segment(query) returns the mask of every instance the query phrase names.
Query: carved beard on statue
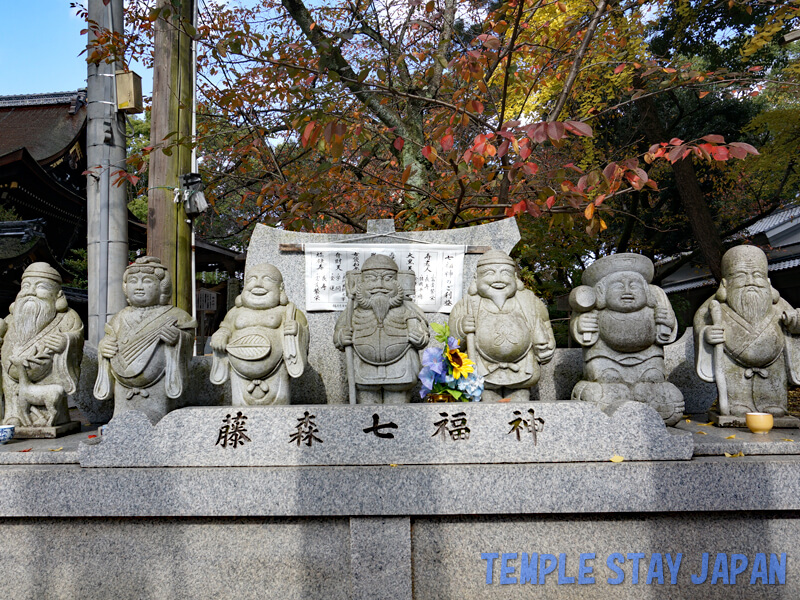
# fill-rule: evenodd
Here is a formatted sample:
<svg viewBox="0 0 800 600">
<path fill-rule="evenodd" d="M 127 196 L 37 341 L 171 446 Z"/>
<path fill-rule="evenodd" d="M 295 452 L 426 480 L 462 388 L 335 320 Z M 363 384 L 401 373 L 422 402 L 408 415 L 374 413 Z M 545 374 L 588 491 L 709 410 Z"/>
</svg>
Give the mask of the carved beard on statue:
<svg viewBox="0 0 800 600">
<path fill-rule="evenodd" d="M 52 321 L 56 315 L 55 303 L 51 301 L 41 299 L 35 296 L 28 296 L 17 300 L 15 306 L 15 326 L 17 338 L 19 342 L 24 343 L 30 340 Z"/>
<path fill-rule="evenodd" d="M 727 291 L 727 303 L 733 310 L 747 321 L 751 323 L 756 323 L 762 319 L 767 313 L 772 304 L 772 296 L 770 286 L 761 287 L 755 286 L 738 286 L 736 287 L 730 287 Z"/>
<path fill-rule="evenodd" d="M 356 289 L 355 296 L 357 305 L 362 308 L 366 309 L 370 309 L 374 312 L 379 323 L 382 323 L 391 308 L 399 307 L 403 302 L 403 295 L 400 286 L 396 284 L 385 293 L 377 293 L 364 290 L 363 284 L 359 284 Z"/>
<path fill-rule="evenodd" d="M 506 301 L 514 296 L 516 292 L 516 284 L 512 287 L 508 287 L 501 289 L 496 289 L 489 286 L 484 286 L 478 289 L 481 296 L 492 301 L 498 309 L 502 309 Z"/>
</svg>

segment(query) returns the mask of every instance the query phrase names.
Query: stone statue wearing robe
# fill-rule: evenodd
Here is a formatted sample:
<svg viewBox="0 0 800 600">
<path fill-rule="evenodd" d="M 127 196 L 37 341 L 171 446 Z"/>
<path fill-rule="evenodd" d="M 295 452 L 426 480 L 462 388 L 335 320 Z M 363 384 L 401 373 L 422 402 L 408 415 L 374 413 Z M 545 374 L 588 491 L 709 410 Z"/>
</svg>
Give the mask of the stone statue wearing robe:
<svg viewBox="0 0 800 600">
<path fill-rule="evenodd" d="M 114 416 L 129 410 L 142 410 L 154 424 L 172 410 L 178 407 L 185 388 L 189 360 L 191 356 L 196 322 L 188 313 L 170 304 L 172 289 L 170 275 L 158 258 L 146 256 L 138 258 L 126 270 L 122 281 L 129 305 L 114 316 L 105 327 L 105 335 L 98 345 L 98 375 L 94 390 L 95 397 L 100 400 L 114 399 Z"/>
<path fill-rule="evenodd" d="M 15 434 L 24 437 L 54 437 L 65 432 L 38 435 L 34 432 L 23 432 L 28 428 L 52 428 L 70 423 L 66 395 L 75 393 L 79 378 L 84 339 L 81 319 L 75 311 L 69 308 L 61 286 L 61 275 L 46 263 L 38 262 L 30 265 L 23 274 L 20 290 L 5 321 L 0 321 L 3 390 L 5 395 L 5 411 L 3 423 L 13 425 L 19 429 Z"/>
<path fill-rule="evenodd" d="M 233 405 L 255 405 L 290 404 L 289 377 L 299 378 L 306 368 L 309 339 L 308 323 L 305 316 L 285 295 L 282 273 L 275 267 L 267 263 L 249 268 L 244 276 L 244 287 L 233 308 L 228 312 L 219 329 L 210 339 L 214 355 L 211 376 L 212 384 L 223 384 L 230 375 Z"/>
<path fill-rule="evenodd" d="M 412 302 L 406 300 L 404 287 L 398 279 L 398 267 L 390 257 L 375 255 L 365 260 L 361 271 L 348 271 L 348 309 L 339 316 L 334 329 L 334 345 L 346 354 L 351 402 L 357 401 L 352 396 L 357 395 L 358 403 L 373 404 L 410 403 L 410 392 L 417 383 L 421 365 L 418 350 L 425 347 L 429 339 L 428 325 L 423 312 Z"/>
<path fill-rule="evenodd" d="M 571 335 L 583 347 L 584 365 L 584 378 L 573 388 L 572 399 L 592 402 L 605 409 L 626 401 L 637 401 L 653 406 L 667 425 L 674 425 L 682 416 L 685 404 L 681 393 L 676 386 L 666 380 L 663 347 L 674 341 L 677 335 L 677 320 L 663 289 L 651 284 L 654 268 L 650 259 L 637 254 L 622 253 L 601 258 L 584 270 L 582 285 L 572 290 L 569 301 L 573 312 L 570 322 Z"/>
<path fill-rule="evenodd" d="M 768 263 L 765 253 L 756 247 L 743 245 L 732 248 L 722 258 L 722 280 L 717 292 L 702 305 L 695 315 L 694 322 L 696 371 L 703 380 L 717 383 L 721 415 L 743 416 L 748 412 L 768 412 L 777 417 L 785 417 L 787 410 L 787 373 L 792 383 L 800 385 L 800 311 L 791 307 L 771 285 L 768 276 Z"/>
<path fill-rule="evenodd" d="M 466 296 L 455 305 L 449 317 L 449 327 L 452 335 L 460 339 L 466 346 L 469 358 L 475 362 L 477 373 L 484 378 L 485 384 L 482 401 L 495 402 L 507 396 L 514 401 L 526 401 L 530 399 L 530 388 L 538 383 L 541 370 L 539 365 L 549 361 L 554 354 L 555 341 L 546 306 L 534 293 L 526 289 L 517 276 L 515 262 L 504 252 L 490 249 L 478 261 L 475 281 L 471 285 Z"/>
</svg>

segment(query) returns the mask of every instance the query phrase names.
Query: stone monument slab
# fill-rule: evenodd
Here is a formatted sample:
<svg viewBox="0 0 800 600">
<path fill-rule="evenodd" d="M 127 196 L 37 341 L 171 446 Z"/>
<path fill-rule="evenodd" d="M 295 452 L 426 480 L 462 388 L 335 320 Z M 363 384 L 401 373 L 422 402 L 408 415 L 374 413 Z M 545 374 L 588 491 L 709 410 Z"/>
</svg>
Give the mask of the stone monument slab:
<svg viewBox="0 0 800 600">
<path fill-rule="evenodd" d="M 114 418 L 101 437 L 79 446 L 79 460 L 83 467 L 229 466 L 420 465 L 609 461 L 615 456 L 627 461 L 652 460 L 687 460 L 692 457 L 692 434 L 664 427 L 656 411 L 646 405 L 633 402 L 620 405 L 610 416 L 589 403 L 569 402 L 521 404 L 448 403 L 403 405 L 309 406 L 187 408 L 172 412 L 154 427 L 143 414 L 133 411 Z"/>
</svg>

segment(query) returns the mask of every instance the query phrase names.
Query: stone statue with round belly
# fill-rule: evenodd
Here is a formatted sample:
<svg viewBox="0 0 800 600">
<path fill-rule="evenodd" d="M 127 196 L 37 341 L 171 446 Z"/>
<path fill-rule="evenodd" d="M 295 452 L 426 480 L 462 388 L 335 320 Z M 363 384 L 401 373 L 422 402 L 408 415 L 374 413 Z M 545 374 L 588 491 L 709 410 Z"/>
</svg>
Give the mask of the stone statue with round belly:
<svg viewBox="0 0 800 600">
<path fill-rule="evenodd" d="M 233 308 L 228 312 L 219 329 L 210 339 L 214 355 L 211 376 L 212 384 L 223 384 L 230 376 L 233 405 L 271 405 L 290 404 L 289 378 L 299 378 L 306 368 L 309 339 L 308 323 L 305 316 L 285 295 L 282 275 L 276 267 L 262 263 L 248 269 L 244 278 L 244 287 Z"/>
<path fill-rule="evenodd" d="M 651 284 L 654 267 L 649 259 L 638 254 L 622 253 L 601 258 L 584 270 L 582 285 L 572 290 L 569 301 L 573 311 L 570 324 L 572 336 L 583 347 L 584 363 L 584 378 L 573 387 L 572 399 L 592 402 L 604 409 L 631 400 L 645 403 L 655 408 L 667 425 L 673 425 L 681 418 L 684 408 L 683 396 L 676 386 L 666 380 L 663 346 L 676 340 L 677 321 L 665 293 L 658 287 Z"/>
<path fill-rule="evenodd" d="M 2 344 L 2 375 L 5 404 L 4 424 L 16 426 L 15 437 L 56 437 L 81 428 L 79 423 L 70 421 L 66 395 L 75 393 L 79 378 L 84 339 L 81 319 L 68 305 L 61 287 L 61 275 L 47 263 L 37 262 L 27 267 L 22 276 L 21 288 L 5 320 L 0 320 L 0 340 Z"/>
<path fill-rule="evenodd" d="M 170 304 L 172 289 L 169 273 L 157 257 L 144 256 L 128 266 L 123 277 L 123 286 L 129 305 L 114 316 L 105 327 L 105 335 L 98 345 L 98 375 L 94 390 L 95 397 L 100 400 L 114 399 L 114 416 L 129 410 L 143 411 L 154 424 L 170 411 L 180 407 L 185 387 L 196 322 L 187 312 Z"/>
<path fill-rule="evenodd" d="M 485 386 L 481 401 L 495 402 L 508 396 L 513 401 L 529 401 L 531 388 L 538 383 L 541 370 L 539 365 L 549 361 L 554 354 L 555 341 L 546 306 L 534 293 L 526 289 L 517 275 L 515 262 L 504 252 L 490 249 L 478 261 L 475 281 L 471 285 L 466 296 L 455 305 L 449 318 L 449 326 L 452 334 L 466 344 L 469 358 L 475 361 L 478 374 L 484 377 Z"/>
</svg>

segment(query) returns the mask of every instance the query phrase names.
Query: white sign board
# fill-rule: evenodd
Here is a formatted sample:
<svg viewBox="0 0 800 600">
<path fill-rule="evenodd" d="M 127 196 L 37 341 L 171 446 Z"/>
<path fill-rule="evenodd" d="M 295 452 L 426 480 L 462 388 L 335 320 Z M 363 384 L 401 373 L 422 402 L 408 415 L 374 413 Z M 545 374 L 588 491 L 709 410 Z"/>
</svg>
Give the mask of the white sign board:
<svg viewBox="0 0 800 600">
<path fill-rule="evenodd" d="M 217 293 L 202 287 L 196 294 L 196 309 L 198 312 L 203 311 L 208 311 L 212 312 L 217 310 Z"/>
<path fill-rule="evenodd" d="M 463 275 L 463 263 L 466 246 L 431 244 L 386 244 L 374 245 L 350 243 L 340 244 L 305 244 L 306 274 L 306 311 L 342 311 L 346 309 L 347 303 L 345 284 L 347 270 L 360 269 L 366 259 L 375 254 L 386 255 L 395 260 L 401 270 L 415 271 L 416 277 L 416 290 L 414 301 L 423 311 L 449 313 L 461 296 Z"/>
</svg>

